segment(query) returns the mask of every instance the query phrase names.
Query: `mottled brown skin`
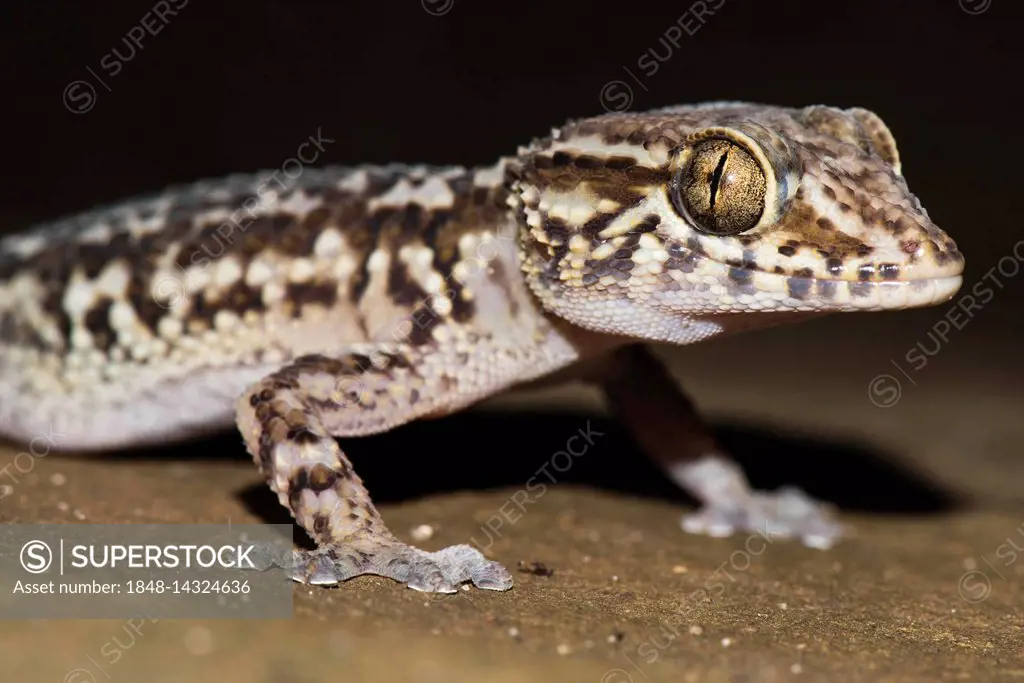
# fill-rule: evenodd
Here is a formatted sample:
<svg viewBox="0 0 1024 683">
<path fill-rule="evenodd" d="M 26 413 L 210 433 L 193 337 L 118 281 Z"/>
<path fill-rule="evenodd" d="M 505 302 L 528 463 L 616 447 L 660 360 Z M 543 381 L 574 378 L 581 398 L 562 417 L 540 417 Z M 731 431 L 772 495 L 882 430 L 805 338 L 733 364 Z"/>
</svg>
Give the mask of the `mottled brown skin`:
<svg viewBox="0 0 1024 683">
<path fill-rule="evenodd" d="M 727 460 L 687 399 L 642 342 L 686 343 L 833 311 L 907 308 L 946 301 L 958 288 L 963 257 L 905 185 L 893 136 L 877 116 L 862 109 L 780 108 L 734 102 L 574 120 L 488 169 L 401 166 L 311 169 L 292 179 L 239 176 L 204 182 L 77 216 L 0 243 L 0 433 L 26 441 L 48 426 L 67 436 L 60 449 L 106 449 L 185 438 L 236 420 L 247 447 L 271 487 L 319 546 L 287 563 L 293 579 L 329 585 L 366 572 L 388 576 L 421 591 L 452 592 L 464 581 L 498 591 L 512 587 L 511 574 L 466 544 L 427 554 L 393 537 L 335 437 L 356 437 L 455 412 L 507 388 L 581 374 L 605 388 L 610 404 L 650 454 L 705 506 L 682 522 L 687 531 L 716 534 L 765 529 L 824 548 L 841 534 L 834 522 L 799 491 L 751 492 L 740 469 Z"/>
</svg>

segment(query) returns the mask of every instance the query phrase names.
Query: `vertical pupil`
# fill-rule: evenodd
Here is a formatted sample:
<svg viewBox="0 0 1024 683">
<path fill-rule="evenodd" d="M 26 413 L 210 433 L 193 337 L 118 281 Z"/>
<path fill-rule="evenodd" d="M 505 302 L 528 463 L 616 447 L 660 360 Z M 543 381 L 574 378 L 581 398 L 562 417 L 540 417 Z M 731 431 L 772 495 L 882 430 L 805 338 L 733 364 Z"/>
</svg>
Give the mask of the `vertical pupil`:
<svg viewBox="0 0 1024 683">
<path fill-rule="evenodd" d="M 719 159 L 717 165 L 710 178 L 711 187 L 710 190 L 710 208 L 713 213 L 715 206 L 720 185 L 724 170 L 724 167 L 727 161 L 729 152 L 726 150 Z"/>
</svg>

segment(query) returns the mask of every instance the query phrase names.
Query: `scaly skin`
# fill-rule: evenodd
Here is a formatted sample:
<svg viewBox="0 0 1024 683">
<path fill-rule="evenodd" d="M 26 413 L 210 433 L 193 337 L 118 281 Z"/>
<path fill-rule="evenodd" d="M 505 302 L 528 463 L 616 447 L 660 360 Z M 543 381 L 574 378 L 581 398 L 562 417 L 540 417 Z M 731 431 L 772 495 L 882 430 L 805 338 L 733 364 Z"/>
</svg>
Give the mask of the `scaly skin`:
<svg viewBox="0 0 1024 683">
<path fill-rule="evenodd" d="M 797 110 L 742 103 L 716 103 L 572 121 L 489 168 L 387 166 L 306 170 L 296 179 L 241 176 L 203 182 L 76 216 L 0 242 L 0 433 L 25 441 L 52 429 L 64 450 L 98 450 L 183 439 L 236 421 L 246 444 L 272 489 L 319 545 L 290 569 L 294 579 L 329 585 L 366 572 L 388 576 L 419 590 L 451 592 L 463 581 L 500 591 L 513 585 L 508 571 L 466 545 L 429 553 L 404 545 L 390 533 L 335 438 L 368 434 L 459 410 L 507 388 L 585 368 L 641 445 L 705 506 L 682 521 L 685 530 L 716 535 L 765 529 L 825 548 L 841 535 L 841 527 L 798 490 L 755 493 L 710 436 L 690 402 L 642 345 L 651 341 L 687 344 L 729 333 L 830 312 L 909 308 L 946 302 L 960 287 L 963 259 L 952 240 L 934 225 L 903 179 L 893 136 L 871 111 L 816 106 Z"/>
</svg>

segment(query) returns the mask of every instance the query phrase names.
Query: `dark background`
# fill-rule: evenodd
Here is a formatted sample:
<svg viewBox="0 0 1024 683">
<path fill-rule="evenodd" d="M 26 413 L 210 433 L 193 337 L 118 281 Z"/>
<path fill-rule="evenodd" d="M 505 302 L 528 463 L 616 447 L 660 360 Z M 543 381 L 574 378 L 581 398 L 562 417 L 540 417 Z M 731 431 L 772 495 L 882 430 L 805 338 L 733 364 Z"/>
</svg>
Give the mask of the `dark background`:
<svg viewBox="0 0 1024 683">
<path fill-rule="evenodd" d="M 497 2 L 481 0 L 422 2 L 223 2 L 191 0 L 159 28 L 112 77 L 102 64 L 114 48 L 130 56 L 123 39 L 155 5 L 154 2 L 5 3 L 2 71 L 6 101 L 0 211 L 4 231 L 193 178 L 279 167 L 311 134 L 333 139 L 318 163 L 409 162 L 487 164 L 571 117 L 599 114 L 608 83 L 621 80 L 632 90 L 631 110 L 726 98 L 796 106 L 818 103 L 875 110 L 895 133 L 909 183 L 939 225 L 951 233 L 967 256 L 966 287 L 984 275 L 1021 238 L 1021 156 L 1019 96 L 1022 62 L 1017 0 L 883 0 L 852 2 L 705 0 L 717 10 L 702 23 L 693 18 L 692 2 Z M 973 353 L 957 369 L 964 377 L 984 370 L 1018 395 L 1020 361 L 1012 350 L 1024 331 L 1017 314 L 1024 278 L 1019 275 L 954 344 Z M 806 341 L 808 333 L 848 337 L 854 329 L 867 346 L 879 341 L 872 329 L 893 325 L 881 316 L 810 324 L 777 333 Z M 899 353 L 921 337 L 942 311 L 907 311 L 898 323 L 910 332 L 890 350 Z M 690 28 L 652 75 L 637 65 L 647 50 L 668 55 L 662 38 L 678 20 Z M 62 99 L 66 86 L 85 79 L 96 92 L 89 111 L 74 113 Z M 447 425 L 413 432 L 416 439 L 429 441 L 452 427 Z M 382 442 L 390 450 L 404 450 L 416 440 Z M 948 385 L 953 400 L 972 400 Z M 623 104 L 621 83 L 611 104 Z M 86 105 L 79 89 L 71 106 Z"/>
</svg>

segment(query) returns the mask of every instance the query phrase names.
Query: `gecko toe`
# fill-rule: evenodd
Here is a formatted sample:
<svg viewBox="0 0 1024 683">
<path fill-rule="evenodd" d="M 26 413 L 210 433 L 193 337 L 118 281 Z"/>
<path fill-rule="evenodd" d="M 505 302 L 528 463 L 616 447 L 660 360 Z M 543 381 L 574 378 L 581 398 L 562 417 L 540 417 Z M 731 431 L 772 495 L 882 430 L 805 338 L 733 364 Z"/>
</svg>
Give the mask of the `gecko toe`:
<svg viewBox="0 0 1024 683">
<path fill-rule="evenodd" d="M 467 545 L 455 545 L 427 555 L 435 563 L 454 585 L 470 581 L 479 589 L 504 591 L 511 588 L 513 584 L 511 574 L 499 563 L 488 560 L 480 551 Z"/>
</svg>

